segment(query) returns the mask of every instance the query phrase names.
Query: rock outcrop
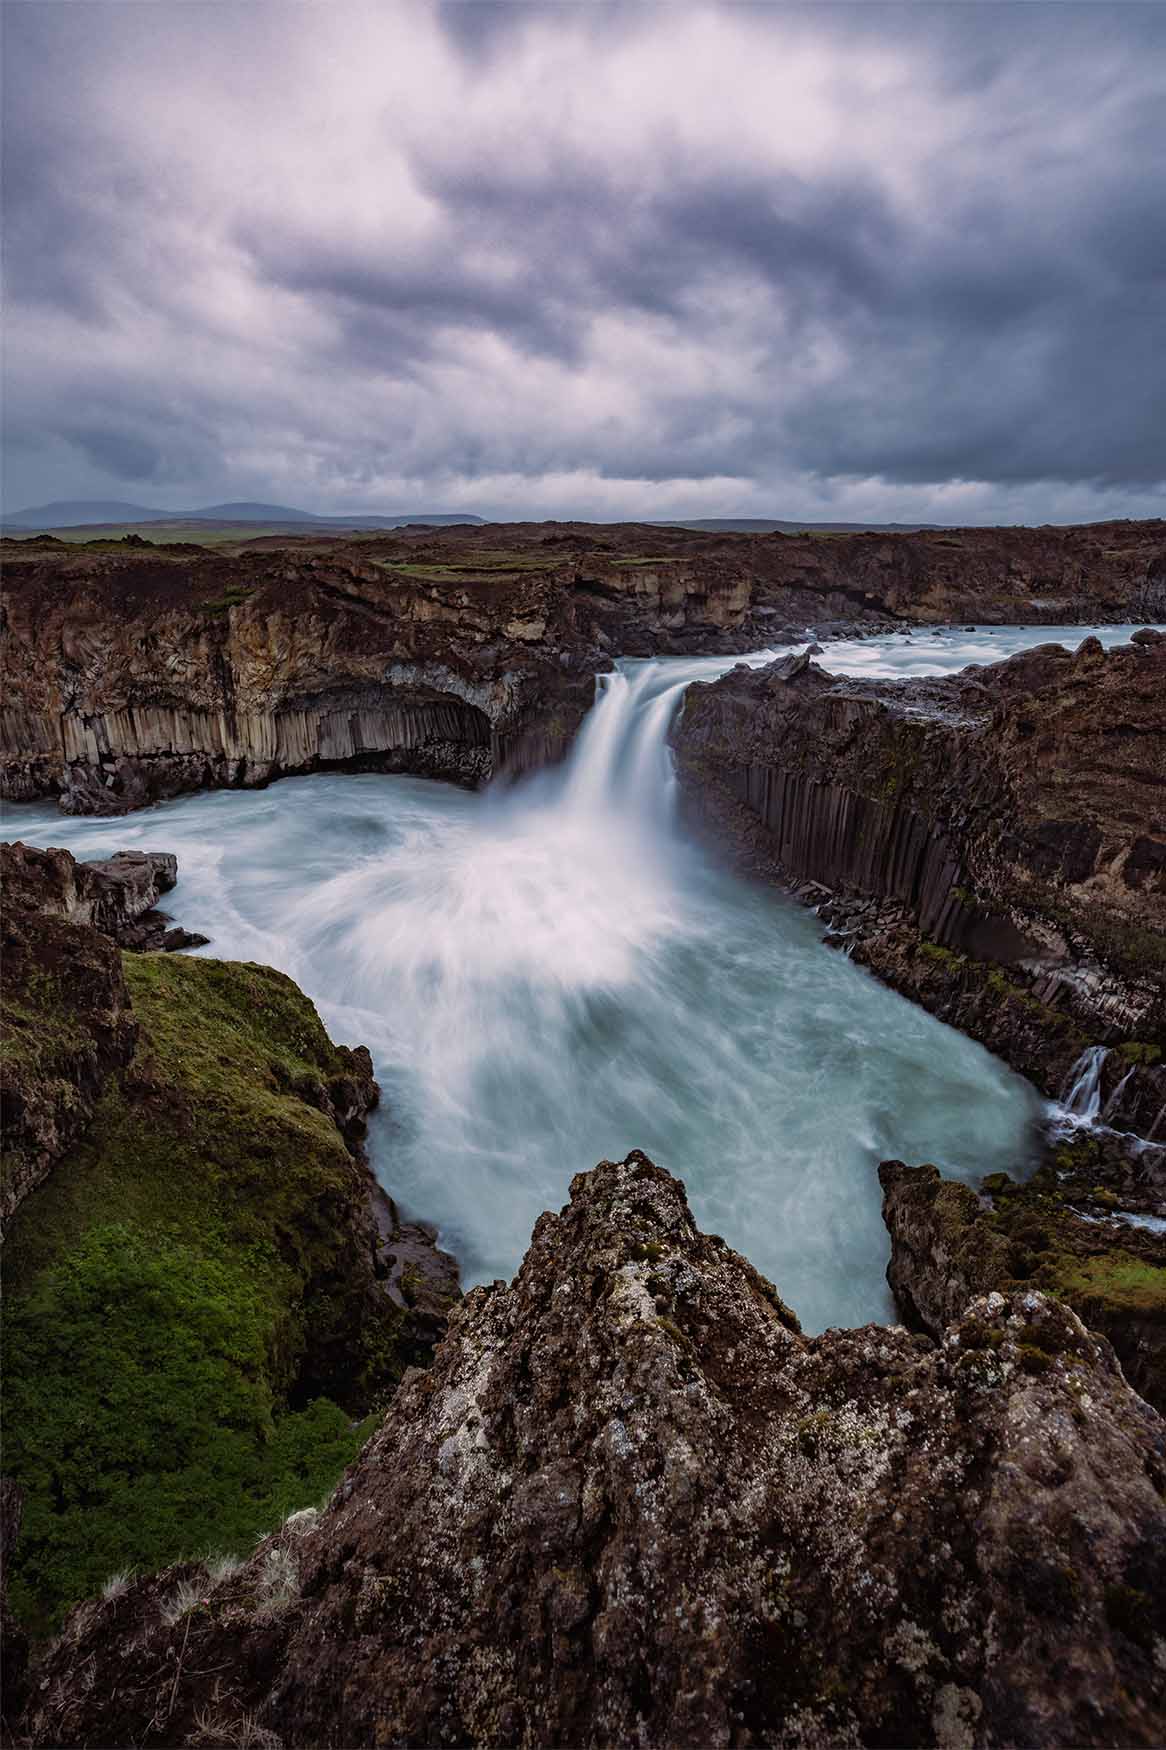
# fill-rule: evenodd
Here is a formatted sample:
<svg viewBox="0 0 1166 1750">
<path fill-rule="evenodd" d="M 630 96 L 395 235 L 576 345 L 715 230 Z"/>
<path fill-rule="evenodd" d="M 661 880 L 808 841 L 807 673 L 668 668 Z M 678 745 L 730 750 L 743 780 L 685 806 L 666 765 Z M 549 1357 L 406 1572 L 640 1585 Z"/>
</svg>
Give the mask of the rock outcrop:
<svg viewBox="0 0 1166 1750">
<path fill-rule="evenodd" d="M 0 880 L 4 893 L 0 995 L 4 1074 L 0 1092 L 3 1150 L 0 1154 L 0 1235 L 19 1206 L 88 1125 L 108 1078 L 131 1061 L 138 1029 L 115 941 L 88 925 L 94 905 L 112 906 L 112 896 L 64 851 L 41 852 L 19 844 L 0 846 Z"/>
<path fill-rule="evenodd" d="M 720 1240 L 697 1233 L 679 1183 L 635 1154 L 575 1179 L 568 1207 L 540 1219 L 518 1278 L 467 1295 L 430 1372 L 409 1376 L 380 1428 L 323 1511 L 298 1513 L 231 1573 L 187 1563 L 78 1610 L 40 1666 L 23 1728 L 31 1745 L 236 1743 L 242 1727 L 268 1746 L 598 1745 L 1154 1745 L 1166 1731 L 1166 1675 L 1154 1655 L 1166 1590 L 1166 1427 L 1124 1382 L 1110 1350 L 1067 1309 L 1034 1292 L 974 1300 L 938 1347 L 901 1329 L 873 1327 L 806 1340 L 771 1286 Z"/>
<path fill-rule="evenodd" d="M 1084 1137 L 1063 1149 L 1060 1171 L 1052 1163 L 1023 1185 L 1002 1174 L 991 1176 L 983 1193 L 942 1178 L 937 1168 L 887 1161 L 880 1166 L 884 1216 L 893 1244 L 887 1277 L 901 1312 L 911 1325 L 939 1337 L 975 1297 L 995 1291 L 1010 1293 L 1036 1288 L 1056 1295 L 1096 1331 L 1109 1339 L 1130 1383 L 1161 1412 L 1166 1412 L 1166 1233 L 1112 1214 L 1119 1196 L 1097 1181 L 1100 1140 Z"/>
<path fill-rule="evenodd" d="M 368 1051 L 333 1045 L 312 1005 L 288 978 L 268 968 L 172 955 L 125 952 L 83 916 L 134 927 L 161 880 L 174 881 L 174 858 L 116 858 L 95 873 L 62 851 L 44 852 L 5 846 L 4 978 L 5 1464 L 24 1493 L 24 1523 L 11 1565 L 14 1607 L 24 1625 L 43 1632 L 65 1607 L 123 1568 L 156 1566 L 191 1549 L 252 1540 L 301 1497 L 326 1491 L 362 1441 L 354 1420 L 383 1407 L 407 1365 L 428 1359 L 457 1288 L 456 1266 L 435 1248 L 432 1232 L 414 1225 L 403 1294 L 377 1222 L 382 1196 L 362 1150 L 367 1116 L 379 1097 Z"/>
<path fill-rule="evenodd" d="M 1122 1122 L 1146 1137 L 1166 1133 L 1166 641 L 1148 630 L 1108 653 L 1092 638 L 1073 655 L 1053 644 L 942 680 L 839 681 L 802 656 L 690 688 L 673 739 L 688 806 L 756 871 L 801 887 L 854 956 L 892 984 L 1001 1054 L 1051 1095 L 1060 1094 L 1085 1048 L 1107 1045 L 1101 1099 L 1120 1094 Z"/>
<path fill-rule="evenodd" d="M 504 525 L 437 531 L 404 530 L 346 541 L 288 537 L 242 541 L 232 550 L 101 540 L 73 545 L 47 539 L 5 542 L 6 591 L 0 655 L 9 690 L 0 722 L 0 793 L 14 800 L 56 795 L 67 812 L 116 813 L 200 786 L 259 785 L 283 774 L 332 767 L 414 772 L 469 784 L 561 756 L 592 699 L 594 676 L 617 654 L 747 650 L 791 641 L 807 624 L 975 619 L 1026 623 L 1147 617 L 1166 611 L 1166 533 L 1161 523 L 1125 523 L 1080 529 L 978 530 L 814 537 L 713 534 L 641 525 Z"/>
<path fill-rule="evenodd" d="M 280 775 L 329 767 L 413 772 L 478 784 L 526 737 L 536 716 L 545 758 L 571 733 L 592 699 L 592 674 L 607 661 L 596 646 L 589 659 L 549 579 L 535 574 L 467 582 L 429 577 L 424 566 L 392 568 L 358 548 L 344 558 L 260 553 L 241 559 L 136 549 L 25 554 L 9 568 L 4 657 L 9 689 L 3 720 L 3 793 L 14 800 L 54 794 L 68 813 L 119 813 L 163 797 L 202 787 L 263 784 Z"/>
</svg>

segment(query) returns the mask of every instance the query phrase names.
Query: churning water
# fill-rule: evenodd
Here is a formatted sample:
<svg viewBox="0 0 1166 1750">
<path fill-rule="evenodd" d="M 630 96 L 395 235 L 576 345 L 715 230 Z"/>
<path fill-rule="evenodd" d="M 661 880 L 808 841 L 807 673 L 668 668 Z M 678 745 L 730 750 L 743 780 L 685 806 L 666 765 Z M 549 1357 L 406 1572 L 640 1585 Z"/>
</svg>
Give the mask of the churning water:
<svg viewBox="0 0 1166 1750">
<path fill-rule="evenodd" d="M 572 1174 L 638 1146 L 686 1181 L 695 1215 L 769 1274 L 811 1330 L 891 1316 L 876 1164 L 890 1154 L 969 1177 L 1025 1164 L 1044 1107 L 1030 1086 L 982 1049 L 896 995 L 821 941 L 821 927 L 808 911 L 726 872 L 677 830 L 666 730 L 685 683 L 729 669 L 738 657 L 627 663 L 606 678 L 569 763 L 508 791 L 475 794 L 411 777 L 330 774 L 288 779 L 263 792 L 219 792 L 179 799 L 121 820 L 72 820 L 41 804 L 6 810 L 5 835 L 95 858 L 128 847 L 175 850 L 181 879 L 165 903 L 181 923 L 214 938 L 206 954 L 266 962 L 287 971 L 316 1001 L 335 1038 L 370 1045 L 385 1099 L 369 1135 L 378 1174 L 408 1212 L 436 1220 L 470 1282 L 514 1272 L 539 1212 L 563 1203 Z M 1052 629 L 996 630 L 829 645 L 822 662 L 847 673 L 935 673 L 1058 636 Z"/>
</svg>

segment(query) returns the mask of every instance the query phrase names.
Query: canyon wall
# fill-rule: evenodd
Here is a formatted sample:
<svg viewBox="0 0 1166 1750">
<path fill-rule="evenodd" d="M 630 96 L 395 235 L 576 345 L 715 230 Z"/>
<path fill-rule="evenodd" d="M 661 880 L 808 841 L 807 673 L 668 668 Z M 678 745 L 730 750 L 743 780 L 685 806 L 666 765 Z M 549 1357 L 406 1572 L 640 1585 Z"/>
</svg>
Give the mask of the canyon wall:
<svg viewBox="0 0 1166 1750">
<path fill-rule="evenodd" d="M 1108 1347 L 1054 1300 L 1032 1292 L 975 1299 L 941 1341 L 875 1326 L 806 1339 L 773 1287 L 719 1239 L 697 1232 L 680 1184 L 636 1153 L 575 1178 L 566 1208 L 540 1218 L 519 1276 L 467 1295 L 430 1370 L 408 1376 L 380 1427 L 323 1509 L 298 1512 L 229 1570 L 192 1560 L 78 1608 L 39 1667 L 20 1731 L 31 1746 L 253 1742 L 276 1747 L 335 1745 L 798 1745 L 1158 1745 L 1166 1732 L 1166 1675 L 1153 1655 L 1166 1596 L 1164 1423 L 1125 1383 Z"/>
<path fill-rule="evenodd" d="M 1165 613 L 1166 546 L 1161 523 L 1068 530 L 974 530 L 887 536 L 804 537 L 703 534 L 646 525 L 506 525 L 378 535 L 361 540 L 255 539 L 229 550 L 112 541 L 6 540 L 0 659 L 6 683 L 0 722 L 0 794 L 15 801 L 55 795 L 66 812 L 116 813 L 198 787 L 262 785 L 283 774 L 329 768 L 407 771 L 470 785 L 562 757 L 592 699 L 594 679 L 614 655 L 746 650 L 796 640 L 804 627 L 969 617 L 991 621 L 1121 620 Z"/>
<path fill-rule="evenodd" d="M 837 681 L 803 655 L 690 688 L 673 739 L 688 809 L 753 870 L 802 887 L 858 961 L 1003 1055 L 1050 1093 L 1058 1093 L 1087 1045 L 1113 1046 L 1101 1093 L 1121 1096 L 1112 1117 L 1147 1136 L 1166 1135 L 1166 1077 L 1161 1066 L 1166 1036 L 1166 639 L 1147 631 L 1108 653 L 1090 639 L 1073 655 L 1053 645 L 938 681 Z"/>
</svg>

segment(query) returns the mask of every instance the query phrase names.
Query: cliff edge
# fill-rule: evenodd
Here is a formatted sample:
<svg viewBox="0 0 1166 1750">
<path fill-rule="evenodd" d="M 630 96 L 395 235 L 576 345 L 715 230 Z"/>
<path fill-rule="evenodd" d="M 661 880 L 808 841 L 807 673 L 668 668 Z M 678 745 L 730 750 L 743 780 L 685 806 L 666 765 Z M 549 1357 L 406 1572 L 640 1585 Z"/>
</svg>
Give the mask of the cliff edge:
<svg viewBox="0 0 1166 1750">
<path fill-rule="evenodd" d="M 567 1207 L 540 1218 L 518 1277 L 466 1296 L 430 1371 L 408 1376 L 379 1429 L 322 1512 L 297 1513 L 232 1572 L 189 1562 L 78 1609 L 40 1666 L 23 1730 L 30 1745 L 187 1744 L 340 1745 L 945 1745 L 1157 1745 L 1166 1733 L 1166 1673 L 1154 1653 L 1166 1628 L 1166 1426 L 1126 1385 L 1108 1347 L 1059 1304 L 1033 1292 L 974 1300 L 938 1345 L 900 1329 L 872 1327 L 806 1339 L 770 1284 L 719 1239 L 698 1233 L 677 1181 L 636 1153 L 575 1179 Z"/>
</svg>

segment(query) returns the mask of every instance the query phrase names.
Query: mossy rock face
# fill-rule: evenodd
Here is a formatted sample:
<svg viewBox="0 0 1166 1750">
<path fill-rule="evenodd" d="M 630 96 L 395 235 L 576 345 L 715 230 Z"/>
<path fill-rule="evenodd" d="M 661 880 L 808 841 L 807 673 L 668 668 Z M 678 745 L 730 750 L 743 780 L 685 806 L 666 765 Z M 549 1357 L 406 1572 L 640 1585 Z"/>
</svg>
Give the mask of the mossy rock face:
<svg viewBox="0 0 1166 1750">
<path fill-rule="evenodd" d="M 910 1168 L 895 1162 L 883 1163 L 884 1217 L 891 1234 L 893 1255 L 887 1275 L 905 1317 L 937 1335 L 974 1295 L 1035 1287 L 1067 1303 L 1086 1323 L 1109 1339 L 1131 1384 L 1156 1408 L 1166 1411 L 1166 1240 L 1152 1232 L 1110 1217 L 1116 1196 L 1093 1183 L 1104 1150 L 1095 1137 L 1083 1137 L 1059 1150 L 1054 1160 L 1022 1185 L 996 1174 L 984 1181 L 982 1199 L 964 1186 L 941 1178 L 934 1167 Z"/>
<path fill-rule="evenodd" d="M 89 1128 L 14 1217 L 6 1254 L 6 1465 L 26 1491 L 24 1523 L 12 1574 L 15 1607 L 34 1628 L 44 1629 L 115 1570 L 156 1568 L 181 1557 L 244 1547 L 286 1513 L 325 1494 L 362 1443 L 356 1419 L 385 1403 L 400 1372 L 403 1316 L 376 1283 L 368 1169 L 346 1147 L 376 1095 L 367 1054 L 333 1046 L 309 1000 L 283 975 L 258 966 L 127 954 L 123 970 L 139 1032 L 131 1066 L 105 1085 Z"/>
</svg>

